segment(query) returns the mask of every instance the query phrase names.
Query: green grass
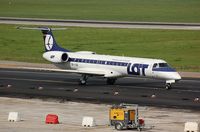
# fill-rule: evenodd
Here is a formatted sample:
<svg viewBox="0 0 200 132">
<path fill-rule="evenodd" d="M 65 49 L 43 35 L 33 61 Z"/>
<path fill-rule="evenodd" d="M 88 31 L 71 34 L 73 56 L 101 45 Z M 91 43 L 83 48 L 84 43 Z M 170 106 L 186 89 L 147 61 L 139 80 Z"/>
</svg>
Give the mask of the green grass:
<svg viewBox="0 0 200 132">
<path fill-rule="evenodd" d="M 163 59 L 170 63 L 174 67 L 182 71 L 200 71 L 200 31 L 170 30 L 158 30 L 136 29 L 115 29 L 93 28 L 74 28 L 72 27 L 67 30 L 58 31 L 54 31 L 54 35 L 57 41 L 63 47 L 75 51 L 85 50 L 94 51 L 100 54 L 105 54 L 118 55 L 154 58 L 158 58 Z M 11 60 L 42 63 L 47 63 L 42 57 L 44 50 L 42 34 L 38 31 L 32 30 L 17 30 L 14 25 L 6 25 L 0 24 L 0 60 Z"/>
<path fill-rule="evenodd" d="M 0 0 L 0 16 L 9 17 L 7 16 L 14 17 L 28 17 L 41 18 L 45 18 L 74 19 L 79 19 L 102 20 L 107 20 L 130 21 L 150 21 L 173 22 L 200 22 L 200 0 Z"/>
</svg>

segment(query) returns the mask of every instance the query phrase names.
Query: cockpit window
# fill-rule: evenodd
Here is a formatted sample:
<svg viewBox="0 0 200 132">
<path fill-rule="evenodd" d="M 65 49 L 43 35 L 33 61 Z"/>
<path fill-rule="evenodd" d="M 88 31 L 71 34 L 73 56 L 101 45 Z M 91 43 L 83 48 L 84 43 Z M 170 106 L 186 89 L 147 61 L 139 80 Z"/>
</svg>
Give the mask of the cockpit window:
<svg viewBox="0 0 200 132">
<path fill-rule="evenodd" d="M 158 66 L 158 64 L 156 62 L 153 66 L 153 68 L 157 68 Z"/>
<path fill-rule="evenodd" d="M 170 66 L 166 63 L 156 63 L 153 65 L 153 69 L 155 68 L 159 68 L 168 67 Z"/>
<path fill-rule="evenodd" d="M 166 63 L 159 63 L 159 67 L 168 67 L 170 66 Z"/>
</svg>

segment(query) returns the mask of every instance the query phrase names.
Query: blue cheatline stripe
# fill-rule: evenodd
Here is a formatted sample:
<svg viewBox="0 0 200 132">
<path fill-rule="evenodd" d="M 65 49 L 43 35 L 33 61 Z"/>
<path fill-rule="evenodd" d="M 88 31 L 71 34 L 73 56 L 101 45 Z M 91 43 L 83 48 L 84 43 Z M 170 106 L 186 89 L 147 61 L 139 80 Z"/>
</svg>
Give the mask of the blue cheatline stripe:
<svg viewBox="0 0 200 132">
<path fill-rule="evenodd" d="M 129 63 L 123 62 L 110 61 L 100 60 L 88 59 L 74 58 L 70 58 L 69 61 L 72 62 L 86 63 L 93 64 L 109 65 L 116 66 L 121 66 L 126 67 L 128 64 Z"/>
<path fill-rule="evenodd" d="M 164 67 L 160 68 L 156 68 L 152 69 L 152 71 L 156 71 L 167 72 L 176 72 L 176 70 L 172 68 L 168 67 Z"/>
</svg>

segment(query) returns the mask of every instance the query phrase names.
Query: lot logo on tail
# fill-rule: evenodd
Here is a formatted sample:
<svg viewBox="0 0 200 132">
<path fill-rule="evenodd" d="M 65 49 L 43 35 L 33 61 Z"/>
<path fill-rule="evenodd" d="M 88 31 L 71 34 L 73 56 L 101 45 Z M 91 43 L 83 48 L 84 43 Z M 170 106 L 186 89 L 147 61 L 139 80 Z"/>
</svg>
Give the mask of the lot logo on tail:
<svg viewBox="0 0 200 132">
<path fill-rule="evenodd" d="M 47 50 L 51 50 L 53 46 L 53 37 L 50 35 L 46 35 L 45 42 L 45 46 Z"/>
</svg>

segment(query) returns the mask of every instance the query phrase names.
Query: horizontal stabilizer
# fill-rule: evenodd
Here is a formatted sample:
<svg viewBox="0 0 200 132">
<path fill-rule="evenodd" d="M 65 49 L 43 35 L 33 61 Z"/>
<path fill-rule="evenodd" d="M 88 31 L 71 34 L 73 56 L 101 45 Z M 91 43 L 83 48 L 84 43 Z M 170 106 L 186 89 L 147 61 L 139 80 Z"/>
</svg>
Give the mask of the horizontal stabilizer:
<svg viewBox="0 0 200 132">
<path fill-rule="evenodd" d="M 57 44 L 52 32 L 52 30 L 65 30 L 68 28 L 56 28 L 40 27 L 26 27 L 20 26 L 16 28 L 18 29 L 33 30 L 39 30 L 41 31 L 43 35 L 44 43 L 45 50 L 46 52 L 49 51 L 57 51 L 68 52 L 70 51 L 61 47 Z"/>
<path fill-rule="evenodd" d="M 19 26 L 15 28 L 20 29 L 34 30 L 44 30 L 42 31 L 47 30 L 47 31 L 54 30 L 65 30 L 68 28 L 54 28 L 40 27 L 27 27 Z"/>
</svg>

